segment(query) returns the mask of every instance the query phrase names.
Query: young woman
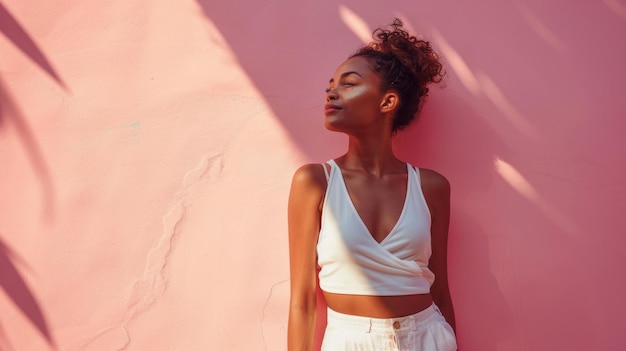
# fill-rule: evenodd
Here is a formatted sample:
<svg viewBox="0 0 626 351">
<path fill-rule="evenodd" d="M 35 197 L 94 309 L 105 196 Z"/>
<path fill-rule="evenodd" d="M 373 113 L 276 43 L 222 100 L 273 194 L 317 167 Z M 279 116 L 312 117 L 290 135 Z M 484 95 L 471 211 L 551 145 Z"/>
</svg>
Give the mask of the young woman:
<svg viewBox="0 0 626 351">
<path fill-rule="evenodd" d="M 417 39 L 403 30 L 401 22 L 396 19 L 388 30 L 378 28 L 374 33 L 375 40 L 342 63 L 332 76 L 326 89 L 325 126 L 328 130 L 344 133 L 348 136 L 348 150 L 344 155 L 323 164 L 308 164 L 299 168 L 293 178 L 288 206 L 291 291 L 288 331 L 288 347 L 290 351 L 312 350 L 316 316 L 316 289 L 318 281 L 328 307 L 328 320 L 321 350 L 332 351 L 365 350 L 400 350 L 445 351 L 457 349 L 453 328 L 455 324 L 447 277 L 447 246 L 450 187 L 447 179 L 435 171 L 416 168 L 396 158 L 392 149 L 392 137 L 412 121 L 428 92 L 428 85 L 442 79 L 442 66 L 428 42 Z"/>
</svg>

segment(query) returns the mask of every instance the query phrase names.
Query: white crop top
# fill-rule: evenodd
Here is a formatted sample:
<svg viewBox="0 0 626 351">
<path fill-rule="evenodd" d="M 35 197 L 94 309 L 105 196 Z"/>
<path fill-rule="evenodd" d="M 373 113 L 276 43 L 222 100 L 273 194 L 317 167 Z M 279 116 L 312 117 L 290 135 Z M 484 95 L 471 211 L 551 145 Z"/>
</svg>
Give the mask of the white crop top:
<svg viewBox="0 0 626 351">
<path fill-rule="evenodd" d="M 422 192 L 418 171 L 408 164 L 408 182 L 405 203 L 398 221 L 388 235 L 379 244 L 372 236 L 357 212 L 350 198 L 339 166 L 332 160 L 327 163 L 331 166 L 321 217 L 321 226 L 317 246 L 317 260 L 320 268 L 319 275 L 320 288 L 324 291 L 334 293 L 360 295 L 392 296 L 428 293 L 434 280 L 434 275 L 427 266 L 431 253 L 431 240 L 430 233 L 431 219 L 429 210 Z"/>
</svg>

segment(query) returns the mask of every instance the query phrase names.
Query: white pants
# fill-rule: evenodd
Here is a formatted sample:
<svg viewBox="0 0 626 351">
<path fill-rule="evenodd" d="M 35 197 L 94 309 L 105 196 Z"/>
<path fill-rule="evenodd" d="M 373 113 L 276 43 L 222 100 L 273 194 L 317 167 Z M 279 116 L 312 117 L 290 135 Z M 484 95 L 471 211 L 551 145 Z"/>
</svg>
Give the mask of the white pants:
<svg viewBox="0 0 626 351">
<path fill-rule="evenodd" d="M 446 321 L 435 304 L 426 309 L 410 316 L 396 318 L 382 319 L 342 314 L 328 309 L 328 321 L 321 349 L 323 351 L 453 351 L 457 350 L 456 338 L 451 327 Z"/>
</svg>

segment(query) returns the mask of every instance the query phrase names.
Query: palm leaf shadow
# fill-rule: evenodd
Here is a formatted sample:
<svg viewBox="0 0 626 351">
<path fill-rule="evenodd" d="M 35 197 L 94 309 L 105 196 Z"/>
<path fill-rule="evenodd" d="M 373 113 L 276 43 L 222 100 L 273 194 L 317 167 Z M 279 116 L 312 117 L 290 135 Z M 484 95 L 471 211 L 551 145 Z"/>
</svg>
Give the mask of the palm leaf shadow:
<svg viewBox="0 0 626 351">
<path fill-rule="evenodd" d="M 22 116 L 20 111 L 13 101 L 4 87 L 3 81 L 0 78 L 0 128 L 2 128 L 4 123 L 9 119 L 18 135 L 19 139 L 34 170 L 38 174 L 43 193 L 43 214 L 48 220 L 54 211 L 55 193 L 53 183 L 49 168 L 42 153 L 41 149 L 28 124 Z"/>
<path fill-rule="evenodd" d="M 54 200 L 54 191 L 50 174 L 49 169 L 44 159 L 39 146 L 34 136 L 25 119 L 22 118 L 19 110 L 9 95 L 4 86 L 2 80 L 0 80 L 0 127 L 1 129 L 10 117 L 13 124 L 27 153 L 33 167 L 39 176 L 44 192 L 44 215 L 49 216 L 52 212 Z M 9 40 L 57 82 L 64 90 L 68 90 L 64 82 L 46 57 L 26 31 L 10 13 L 4 5 L 0 2 L 0 33 L 4 34 Z"/>
<path fill-rule="evenodd" d="M 28 319 L 45 339 L 49 345 L 54 346 L 54 341 L 42 311 L 37 301 L 13 262 L 17 257 L 10 248 L 0 239 L 0 288 L 4 290 L 9 299 L 13 302 Z M 40 149 L 27 124 L 22 118 L 16 106 L 12 103 L 12 99 L 7 95 L 0 79 L 0 128 L 8 116 L 12 120 L 34 168 L 40 176 L 46 195 L 46 204 L 50 205 L 53 197 L 52 184 L 47 165 L 41 154 Z M 66 85 L 50 62 L 25 30 L 1 2 L 0 4 L 0 33 L 4 34 L 8 39 L 59 84 L 64 90 L 68 90 Z M 0 336 L 6 339 L 4 329 L 0 326 Z"/>
<path fill-rule="evenodd" d="M 0 33 L 2 33 L 16 46 L 52 77 L 60 86 L 67 90 L 67 88 L 60 76 L 46 57 L 33 40 L 19 23 L 10 13 L 2 3 L 0 3 Z"/>
<path fill-rule="evenodd" d="M 16 255 L 10 248 L 6 246 L 0 238 L 0 287 L 4 290 L 6 294 L 21 311 L 25 314 L 28 319 L 42 335 L 50 345 L 55 345 L 50 330 L 45 319 L 42 311 L 37 301 L 12 261 Z"/>
</svg>

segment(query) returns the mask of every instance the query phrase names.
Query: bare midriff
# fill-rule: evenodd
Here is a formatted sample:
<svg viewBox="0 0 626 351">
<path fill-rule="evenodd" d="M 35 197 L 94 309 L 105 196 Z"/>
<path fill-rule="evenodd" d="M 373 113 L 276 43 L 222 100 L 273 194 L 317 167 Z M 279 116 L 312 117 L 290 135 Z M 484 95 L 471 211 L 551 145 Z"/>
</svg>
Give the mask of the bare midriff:
<svg viewBox="0 0 626 351">
<path fill-rule="evenodd" d="M 431 306 L 433 302 L 430 294 L 423 294 L 392 296 L 376 296 L 356 295 L 340 294 L 323 292 L 328 307 L 332 310 L 340 313 L 375 318 L 390 318 L 406 316 L 419 312 Z"/>
</svg>

